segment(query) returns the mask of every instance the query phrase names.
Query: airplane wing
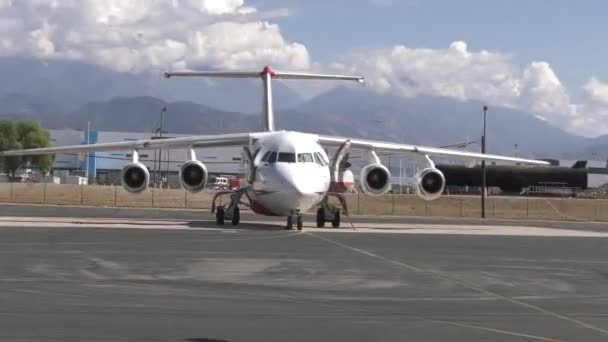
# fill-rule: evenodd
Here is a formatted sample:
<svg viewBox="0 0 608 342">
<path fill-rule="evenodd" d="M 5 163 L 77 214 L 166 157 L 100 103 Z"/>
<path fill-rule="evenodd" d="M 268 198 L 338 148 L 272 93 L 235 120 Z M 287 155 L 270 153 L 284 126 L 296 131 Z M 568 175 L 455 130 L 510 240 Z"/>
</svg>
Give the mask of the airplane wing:
<svg viewBox="0 0 608 342">
<path fill-rule="evenodd" d="M 411 153 L 415 153 L 423 155 L 449 157 L 453 157 L 465 160 L 475 160 L 496 161 L 527 164 L 534 165 L 550 165 L 548 162 L 539 160 L 525 159 L 498 155 L 490 154 L 486 154 L 457 150 L 441 148 L 402 144 L 369 140 L 357 139 L 352 139 L 341 137 L 328 136 L 318 135 L 318 141 L 321 145 L 329 147 L 338 147 L 349 140 L 351 149 L 362 150 L 372 150 L 378 152 Z"/>
<path fill-rule="evenodd" d="M 193 136 L 162 139 L 155 139 L 128 141 L 82 145 L 65 146 L 19 150 L 0 151 L 0 156 L 33 155 L 78 152 L 111 151 L 140 150 L 149 149 L 164 148 L 163 149 L 196 147 L 219 147 L 242 146 L 249 145 L 251 141 L 267 133 L 264 132 L 260 133 L 245 133 Z"/>
</svg>

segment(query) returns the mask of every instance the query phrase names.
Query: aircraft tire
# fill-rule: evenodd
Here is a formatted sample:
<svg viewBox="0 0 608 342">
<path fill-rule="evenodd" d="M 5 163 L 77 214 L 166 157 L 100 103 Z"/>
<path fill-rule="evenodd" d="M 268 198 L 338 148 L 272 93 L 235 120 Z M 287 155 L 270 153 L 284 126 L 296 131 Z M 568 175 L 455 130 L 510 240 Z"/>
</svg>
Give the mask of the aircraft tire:
<svg viewBox="0 0 608 342">
<path fill-rule="evenodd" d="M 335 228 L 339 228 L 340 226 L 340 221 L 341 219 L 340 214 L 340 210 L 336 210 L 334 214 L 334 217 L 332 221 L 332 227 Z"/>
<path fill-rule="evenodd" d="M 316 224 L 317 228 L 321 228 L 325 226 L 325 211 L 322 207 L 318 208 L 316 215 Z"/>
<path fill-rule="evenodd" d="M 237 205 L 234 209 L 231 222 L 234 226 L 238 225 L 240 222 L 240 210 L 238 206 Z"/>
<path fill-rule="evenodd" d="M 291 215 L 287 217 L 287 224 L 285 228 L 285 230 L 292 230 L 293 228 L 293 216 Z"/>
<path fill-rule="evenodd" d="M 216 211 L 216 224 L 220 225 L 224 225 L 224 208 L 217 208 Z"/>
</svg>

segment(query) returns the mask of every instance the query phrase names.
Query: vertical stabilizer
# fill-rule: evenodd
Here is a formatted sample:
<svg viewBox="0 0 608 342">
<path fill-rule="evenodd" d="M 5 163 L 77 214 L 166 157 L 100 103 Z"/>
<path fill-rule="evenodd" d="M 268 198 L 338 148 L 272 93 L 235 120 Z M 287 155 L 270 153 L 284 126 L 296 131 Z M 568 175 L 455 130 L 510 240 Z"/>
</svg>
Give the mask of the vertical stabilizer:
<svg viewBox="0 0 608 342">
<path fill-rule="evenodd" d="M 267 65 L 260 75 L 261 75 L 263 82 L 263 96 L 262 101 L 263 129 L 266 131 L 274 131 L 274 115 L 273 110 L 272 87 L 272 80 L 273 72 Z"/>
</svg>

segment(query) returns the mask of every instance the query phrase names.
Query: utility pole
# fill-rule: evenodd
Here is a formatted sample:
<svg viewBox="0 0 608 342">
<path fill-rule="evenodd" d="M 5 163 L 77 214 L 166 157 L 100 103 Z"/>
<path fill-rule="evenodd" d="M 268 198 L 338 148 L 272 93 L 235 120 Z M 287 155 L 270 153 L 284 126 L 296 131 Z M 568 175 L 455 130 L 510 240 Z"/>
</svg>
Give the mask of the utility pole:
<svg viewBox="0 0 608 342">
<path fill-rule="evenodd" d="M 482 160 L 481 168 L 482 172 L 482 177 L 481 200 L 481 218 L 486 218 L 485 212 L 485 208 L 486 186 L 486 169 L 485 160 Z M 483 117 L 483 133 L 481 143 L 482 154 L 486 154 L 486 123 L 487 111 L 488 107 L 484 104 L 483 109 L 484 116 Z"/>
<path fill-rule="evenodd" d="M 159 174 L 160 181 L 162 185 L 162 149 L 158 148 L 158 171 L 156 168 L 156 160 L 154 163 L 154 167 L 153 165 L 155 177 L 154 175 L 155 182 L 154 180 L 155 186 L 156 184 L 156 175 Z M 160 122 L 159 127 L 156 131 L 156 132 L 162 140 L 163 128 L 164 114 L 168 108 L 164 107 L 163 107 L 160 112 Z M 156 152 L 155 155 L 156 157 Z"/>
<path fill-rule="evenodd" d="M 85 173 L 85 177 L 87 180 L 87 185 L 89 181 L 89 162 L 90 154 L 87 150 L 86 155 L 86 161 L 85 166 L 86 164 Z M 86 145 L 89 145 L 90 143 L 90 121 L 87 122 L 86 141 Z"/>
</svg>

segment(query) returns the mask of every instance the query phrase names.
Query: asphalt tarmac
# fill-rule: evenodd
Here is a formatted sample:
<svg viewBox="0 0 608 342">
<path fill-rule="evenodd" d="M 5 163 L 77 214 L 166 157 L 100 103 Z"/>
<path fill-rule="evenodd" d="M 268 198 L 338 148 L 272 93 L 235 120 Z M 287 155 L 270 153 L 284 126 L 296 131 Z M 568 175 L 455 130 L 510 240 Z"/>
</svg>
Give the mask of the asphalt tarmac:
<svg viewBox="0 0 608 342">
<path fill-rule="evenodd" d="M 280 226 L 248 223 L 238 227 L 215 227 L 209 214 L 197 212 L 25 206 L 0 206 L 0 216 L 43 217 L 45 222 L 24 221 L 17 226 L 0 228 L 0 341 L 410 341 L 608 341 L 608 239 L 604 237 L 561 236 L 457 235 L 450 234 L 360 233 L 348 229 L 320 231 L 306 228 L 304 232 L 284 231 Z M 107 227 L 93 228 L 84 221 L 61 228 L 62 220 L 50 227 L 53 217 L 142 219 L 136 229 L 124 229 L 108 222 Z M 529 222 L 521 225 L 540 226 L 576 232 L 586 230 L 603 231 L 605 225 Z M 432 220 L 387 218 L 358 218 L 354 221 L 377 225 L 398 221 L 429 228 L 438 223 Z M 150 220 L 192 220 L 189 229 L 145 229 Z M 471 229 L 488 222 L 458 220 L 458 225 L 470 225 Z"/>
</svg>

